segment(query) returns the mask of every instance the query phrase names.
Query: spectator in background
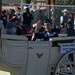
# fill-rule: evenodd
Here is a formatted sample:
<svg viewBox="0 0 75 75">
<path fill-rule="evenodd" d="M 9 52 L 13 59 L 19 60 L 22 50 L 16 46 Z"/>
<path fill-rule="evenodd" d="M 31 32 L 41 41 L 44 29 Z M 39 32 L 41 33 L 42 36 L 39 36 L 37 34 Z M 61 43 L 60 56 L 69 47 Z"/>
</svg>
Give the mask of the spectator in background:
<svg viewBox="0 0 75 75">
<path fill-rule="evenodd" d="M 64 23 L 65 26 L 68 21 L 68 17 L 69 19 L 68 12 L 70 12 L 66 9 L 65 9 L 63 10 L 62 11 L 63 14 L 60 18 L 60 23 Z"/>
<path fill-rule="evenodd" d="M 66 24 L 66 28 L 64 33 L 68 35 L 69 36 L 75 36 L 75 32 L 72 26 L 73 26 L 71 22 L 69 22 Z"/>
<path fill-rule="evenodd" d="M 12 9 L 11 8 L 10 13 L 7 17 L 7 18 L 8 23 L 13 17 L 16 17 L 15 12 L 15 11 L 16 10 Z"/>
<path fill-rule="evenodd" d="M 7 20 L 6 10 L 2 10 L 1 13 L 1 17 L 0 18 L 3 22 L 4 28 L 6 28 Z"/>
<path fill-rule="evenodd" d="M 71 26 L 73 26 L 71 22 L 67 22 L 66 27 L 64 29 L 64 34 L 68 34 L 66 35 L 68 36 L 72 37 L 70 36 L 75 36 L 75 32 L 73 27 Z M 59 41 L 62 43 L 71 43 L 75 40 L 62 40 L 64 41 Z"/>
<path fill-rule="evenodd" d="M 73 26 L 71 27 L 74 28 L 74 13 L 70 13 L 69 16 L 68 22 L 71 22 Z"/>
<path fill-rule="evenodd" d="M 31 25 L 31 21 L 34 19 L 32 15 L 29 10 L 30 9 L 26 7 L 25 10 L 25 12 L 23 14 L 23 24 L 26 26 L 30 27 Z"/>
<path fill-rule="evenodd" d="M 19 20 L 15 17 L 13 17 L 7 24 L 7 34 L 10 34 L 15 35 L 17 31 L 17 28 L 20 26 L 18 24 Z"/>
<path fill-rule="evenodd" d="M 60 23 L 60 34 L 64 34 L 65 30 L 64 23 Z"/>
<path fill-rule="evenodd" d="M 25 7 L 25 12 L 23 14 L 23 26 L 27 32 L 28 34 L 32 27 L 31 26 L 32 19 L 33 20 L 34 19 L 31 13 L 30 12 L 28 7 Z"/>
<path fill-rule="evenodd" d="M 17 7 L 17 11 L 16 15 L 20 22 L 22 22 L 22 18 L 21 9 L 20 7 Z"/>
</svg>

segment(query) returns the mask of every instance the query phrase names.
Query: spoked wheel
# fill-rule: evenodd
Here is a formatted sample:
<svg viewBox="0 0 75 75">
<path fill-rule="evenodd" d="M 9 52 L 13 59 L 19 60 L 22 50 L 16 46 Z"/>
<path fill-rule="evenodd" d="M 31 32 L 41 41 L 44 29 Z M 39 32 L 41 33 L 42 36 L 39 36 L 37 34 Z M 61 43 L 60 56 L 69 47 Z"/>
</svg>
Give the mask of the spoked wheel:
<svg viewBox="0 0 75 75">
<path fill-rule="evenodd" d="M 55 74 L 53 75 L 75 75 L 75 50 L 73 51 L 72 51 L 64 55 L 60 60 L 57 65 L 55 70 Z"/>
</svg>

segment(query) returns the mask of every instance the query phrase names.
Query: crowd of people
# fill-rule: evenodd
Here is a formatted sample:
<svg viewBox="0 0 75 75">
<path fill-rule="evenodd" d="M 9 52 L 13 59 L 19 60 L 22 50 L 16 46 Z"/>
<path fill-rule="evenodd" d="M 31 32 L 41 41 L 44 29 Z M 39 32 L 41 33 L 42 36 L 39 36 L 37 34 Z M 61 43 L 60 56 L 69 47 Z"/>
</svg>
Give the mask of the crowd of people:
<svg viewBox="0 0 75 75">
<path fill-rule="evenodd" d="M 18 35 L 22 35 L 31 34 L 31 36 L 29 37 L 27 36 L 28 39 L 34 41 L 38 40 L 39 41 L 49 41 L 49 38 L 52 37 L 58 37 L 58 34 L 67 34 L 67 36 L 75 36 L 74 23 L 75 23 L 74 19 L 75 15 L 72 13 L 71 12 L 69 16 L 68 14 L 68 10 L 66 9 L 65 8 L 62 12 L 63 14 L 64 15 L 60 16 L 60 22 L 59 29 L 60 29 L 59 33 L 55 30 L 56 28 L 53 29 L 53 21 L 51 19 L 45 18 L 43 23 L 42 20 L 39 19 L 36 23 L 32 24 L 32 20 L 34 20 L 34 17 L 31 13 L 28 7 L 26 7 L 23 14 L 21 14 L 21 8 L 18 8 L 18 12 L 19 13 L 15 14 L 15 10 L 13 9 L 11 10 L 9 15 L 6 15 L 6 11 L 4 10 L 3 9 L 0 17 L 0 20 L 4 21 L 3 22 L 4 27 L 6 30 L 7 34 Z M 54 44 L 56 44 L 55 42 Z"/>
</svg>

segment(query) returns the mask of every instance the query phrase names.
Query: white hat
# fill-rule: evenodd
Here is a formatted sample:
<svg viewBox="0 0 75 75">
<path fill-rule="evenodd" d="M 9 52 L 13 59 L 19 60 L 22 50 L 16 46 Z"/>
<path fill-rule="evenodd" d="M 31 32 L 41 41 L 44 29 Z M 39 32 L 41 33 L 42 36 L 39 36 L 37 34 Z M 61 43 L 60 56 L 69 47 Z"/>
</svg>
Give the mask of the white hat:
<svg viewBox="0 0 75 75">
<path fill-rule="evenodd" d="M 69 12 L 67 11 L 69 10 L 66 9 L 62 10 L 62 12 Z"/>
<path fill-rule="evenodd" d="M 33 28 L 36 27 L 37 23 L 35 23 L 34 25 L 33 23 Z"/>
<path fill-rule="evenodd" d="M 24 9 L 28 8 L 26 7 L 28 6 L 24 6 Z"/>
</svg>

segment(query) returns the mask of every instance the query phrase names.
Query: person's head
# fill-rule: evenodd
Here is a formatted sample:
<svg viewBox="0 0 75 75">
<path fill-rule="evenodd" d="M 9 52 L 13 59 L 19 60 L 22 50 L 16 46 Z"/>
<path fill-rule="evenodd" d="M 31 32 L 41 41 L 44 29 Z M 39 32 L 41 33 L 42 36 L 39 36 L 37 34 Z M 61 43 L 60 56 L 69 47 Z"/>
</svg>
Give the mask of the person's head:
<svg viewBox="0 0 75 75">
<path fill-rule="evenodd" d="M 42 28 L 42 21 L 40 20 L 38 20 L 37 23 L 36 23 L 32 26 L 35 27 L 35 30 L 38 31 Z"/>
<path fill-rule="evenodd" d="M 44 26 L 45 30 L 49 32 L 52 28 L 52 21 L 49 19 L 45 19 L 44 22 Z"/>
<path fill-rule="evenodd" d="M 3 15 L 4 14 L 6 13 L 6 10 L 3 10 L 1 11 Z"/>
<path fill-rule="evenodd" d="M 15 10 L 13 9 L 11 9 L 11 14 L 15 14 Z"/>
<path fill-rule="evenodd" d="M 70 22 L 69 21 L 66 25 L 67 29 L 72 29 L 72 23 Z"/>
<path fill-rule="evenodd" d="M 66 9 L 62 10 L 63 15 L 67 15 L 68 11 L 69 10 Z"/>
<path fill-rule="evenodd" d="M 60 28 L 64 28 L 64 23 L 60 23 Z"/>
<path fill-rule="evenodd" d="M 29 12 L 29 8 L 25 6 L 24 9 L 25 12 Z"/>
<path fill-rule="evenodd" d="M 21 12 L 21 8 L 19 7 L 17 7 L 17 13 L 20 13 Z"/>
<path fill-rule="evenodd" d="M 69 16 L 70 18 L 74 18 L 74 13 L 70 13 Z"/>
<path fill-rule="evenodd" d="M 39 20 L 38 19 L 36 27 L 39 29 L 42 27 L 42 22 L 43 21 Z"/>
</svg>

